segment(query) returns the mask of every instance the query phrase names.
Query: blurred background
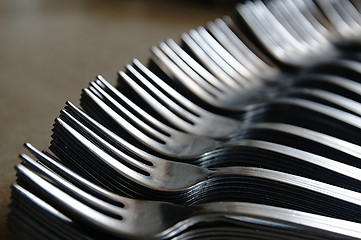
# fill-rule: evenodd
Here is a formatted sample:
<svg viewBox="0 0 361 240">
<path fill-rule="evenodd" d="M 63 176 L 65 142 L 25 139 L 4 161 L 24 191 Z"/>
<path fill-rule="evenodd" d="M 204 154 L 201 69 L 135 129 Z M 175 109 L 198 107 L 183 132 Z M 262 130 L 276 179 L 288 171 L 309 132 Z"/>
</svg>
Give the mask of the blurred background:
<svg viewBox="0 0 361 240">
<path fill-rule="evenodd" d="M 121 69 L 135 57 L 146 64 L 149 54 L 149 48 L 170 37 L 177 41 L 182 33 L 222 16 L 231 14 L 236 3 L 231 0 L 200 1 L 192 0 L 182 1 L 166 0 L 108 0 L 104 1 L 96 0 L 0 0 L 0 178 L 0 239 L 12 239 L 12 235 L 6 229 L 6 217 L 10 200 L 10 186 L 15 180 L 14 166 L 19 163 L 18 154 L 26 149 L 21 146 L 25 142 L 29 142 L 41 149 L 45 149 L 49 146 L 52 124 L 68 99 L 77 105 L 82 89 L 99 74 L 103 75 L 110 83 L 115 84 L 117 71 Z"/>
</svg>

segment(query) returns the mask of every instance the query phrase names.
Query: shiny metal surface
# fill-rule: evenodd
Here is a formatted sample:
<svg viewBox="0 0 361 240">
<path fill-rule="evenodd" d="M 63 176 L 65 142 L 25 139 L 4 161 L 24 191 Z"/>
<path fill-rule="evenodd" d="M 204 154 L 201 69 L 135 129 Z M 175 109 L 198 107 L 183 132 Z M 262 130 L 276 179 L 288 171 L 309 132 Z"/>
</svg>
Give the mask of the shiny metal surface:
<svg viewBox="0 0 361 240">
<path fill-rule="evenodd" d="M 50 171 L 43 168 L 44 178 L 23 165 L 17 165 L 18 169 L 25 181 L 31 181 L 39 191 L 44 191 L 52 197 L 50 201 L 60 203 L 69 215 L 81 220 L 85 223 L 109 234 L 136 239 L 141 238 L 163 238 L 168 235 L 172 236 L 198 222 L 213 220 L 225 220 L 230 219 L 241 224 L 244 221 L 255 224 L 262 223 L 269 221 L 273 228 L 283 228 L 293 226 L 303 233 L 309 234 L 320 229 L 327 231 L 322 234 L 340 234 L 340 237 L 356 237 L 360 234 L 358 223 L 354 223 L 313 214 L 258 204 L 235 202 L 214 202 L 185 208 L 181 206 L 163 202 L 156 202 L 135 200 L 118 196 L 104 190 L 100 192 L 106 198 L 102 200 L 90 195 L 71 183 L 58 177 Z M 94 189 L 100 189 L 79 176 L 67 170 L 78 183 L 89 184 Z M 28 194 L 27 198 L 32 197 L 24 188 L 15 185 L 14 190 Z M 164 221 L 170 213 L 174 221 Z M 117 202 L 118 206 L 108 203 L 110 199 Z M 153 213 L 144 215 L 144 212 Z M 36 197 L 33 201 L 39 201 Z"/>
<path fill-rule="evenodd" d="M 330 59 L 344 54 L 333 45 L 334 42 L 352 40 L 352 38 L 357 38 L 359 29 L 359 13 L 350 2 L 343 4 L 339 1 L 320 1 L 315 1 L 318 5 L 311 1 L 272 1 L 272 3 L 265 4 L 261 1 L 249 1 L 245 4 L 240 4 L 237 9 L 244 20 L 256 34 L 257 38 L 268 51 L 281 62 L 296 66 L 305 66 Z M 327 20 L 322 15 L 325 13 Z"/>
<path fill-rule="evenodd" d="M 136 59 L 119 71 L 117 85 L 113 86 L 100 75 L 81 92 L 80 108 L 68 101 L 54 122 L 49 150 L 41 151 L 28 142 L 24 145 L 34 157 L 20 153 L 21 163 L 16 165 L 16 182 L 11 186 L 12 196 L 8 225 L 19 239 L 237 239 L 361 239 L 361 127 L 361 71 L 359 39 L 361 28 L 360 6 L 355 1 L 289 0 L 260 1 L 254 0 L 238 4 L 232 17 L 226 16 L 196 27 L 181 35 L 180 42 L 168 39 L 152 47 L 147 65 Z"/>
</svg>

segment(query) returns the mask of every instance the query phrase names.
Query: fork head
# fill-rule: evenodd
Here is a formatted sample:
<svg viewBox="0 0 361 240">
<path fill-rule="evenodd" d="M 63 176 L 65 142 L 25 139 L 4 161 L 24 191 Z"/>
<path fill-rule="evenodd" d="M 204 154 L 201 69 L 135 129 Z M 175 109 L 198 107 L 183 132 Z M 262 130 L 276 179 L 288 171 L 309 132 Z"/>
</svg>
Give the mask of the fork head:
<svg viewBox="0 0 361 240">
<path fill-rule="evenodd" d="M 120 149 L 105 141 L 95 133 L 65 112 L 63 112 L 62 119 L 58 117 L 55 127 L 58 131 L 62 131 L 69 137 L 73 138 L 85 152 L 91 152 L 100 163 L 108 165 L 116 172 L 128 178 L 133 182 L 150 188 L 156 190 L 163 190 L 165 189 L 170 191 L 189 187 L 197 183 L 202 179 L 206 178 L 213 172 L 207 169 L 179 162 L 169 161 L 149 155 L 148 158 L 140 162 L 135 156 Z M 65 122 L 70 122 L 74 127 Z M 188 176 L 184 176 L 185 172 L 187 172 Z"/>
<path fill-rule="evenodd" d="M 124 136 L 129 140 L 128 134 L 139 143 L 166 155 L 175 156 L 185 156 L 194 155 L 195 152 L 200 152 L 208 150 L 218 144 L 217 140 L 206 138 L 200 136 L 190 135 L 170 127 L 159 121 L 150 115 L 135 104 L 128 105 L 127 107 L 138 113 L 139 118 L 122 106 L 127 103 L 132 103 L 129 99 L 123 102 L 117 102 L 108 95 L 108 99 L 113 99 L 113 107 L 111 107 L 103 101 L 90 90 L 85 89 L 81 100 L 84 108 L 88 111 L 92 104 L 96 105 L 103 114 L 102 118 L 108 118 L 112 120 L 112 124 L 108 125 L 107 126 L 114 130 L 118 135 Z M 122 97 L 118 92 L 117 97 Z M 117 125 L 117 129 L 113 128 Z M 127 136 L 123 134 L 128 133 Z"/>
<path fill-rule="evenodd" d="M 89 195 L 77 186 L 76 182 L 74 184 L 59 178 L 57 173 L 49 170 L 29 157 L 24 157 L 25 163 L 17 165 L 18 177 L 21 181 L 21 185 L 16 185 L 12 188 L 21 194 L 33 203 L 32 207 L 49 206 L 45 210 L 46 214 L 53 214 L 50 210 L 54 209 L 57 217 L 71 219 L 81 227 L 92 227 L 93 234 L 114 237 L 145 239 L 154 238 L 162 238 L 164 235 L 173 233 L 168 228 L 177 229 L 176 225 L 185 220 L 194 210 L 190 207 L 186 208 L 182 206 L 164 202 L 146 201 L 131 199 L 118 196 L 118 201 L 117 206 L 109 204 L 102 200 Z M 32 165 L 32 169 L 22 164 Z M 32 192 L 42 197 L 41 199 L 35 196 Z M 61 216 L 61 212 L 65 212 L 67 216 Z M 107 206 L 112 209 L 108 212 L 105 206 Z M 172 213 L 172 217 L 168 217 L 168 213 Z"/>
<path fill-rule="evenodd" d="M 129 77 L 125 73 L 121 72 L 122 80 L 131 86 L 133 90 L 150 104 L 152 108 L 182 130 L 197 135 L 218 138 L 231 136 L 242 128 L 242 123 L 237 120 L 219 115 L 206 110 L 197 105 L 183 96 L 173 88 L 167 84 L 158 77 L 138 61 L 134 59 L 134 63 L 137 68 L 131 66 L 127 66 L 128 71 L 133 74 L 133 78 Z M 216 128 L 213 126 L 223 126 L 220 128 Z"/>
</svg>

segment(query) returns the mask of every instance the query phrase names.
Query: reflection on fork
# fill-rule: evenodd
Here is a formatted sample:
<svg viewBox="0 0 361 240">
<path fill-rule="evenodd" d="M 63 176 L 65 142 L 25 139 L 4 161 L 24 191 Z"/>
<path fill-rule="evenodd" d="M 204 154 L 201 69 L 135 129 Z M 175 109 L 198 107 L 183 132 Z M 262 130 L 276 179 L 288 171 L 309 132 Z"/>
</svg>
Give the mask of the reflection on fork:
<svg viewBox="0 0 361 240">
<path fill-rule="evenodd" d="M 292 210 L 259 204 L 243 202 L 217 202 L 185 207 L 164 202 L 135 200 L 115 195 L 102 189 L 64 168 L 60 173 L 65 179 L 60 178 L 56 173 L 44 168 L 35 170 L 22 165 L 17 166 L 19 178 L 25 186 L 13 185 L 13 196 L 44 213 L 39 217 L 46 219 L 46 215 L 52 215 L 60 220 L 61 226 L 66 227 L 73 225 L 93 237 L 119 237 L 123 239 L 162 239 L 192 233 L 192 227 L 204 222 L 208 227 L 213 228 L 215 224 L 219 226 L 227 226 L 235 230 L 234 236 L 242 236 L 242 232 L 255 228 L 256 231 L 252 231 L 253 236 L 267 237 L 269 239 L 276 239 L 275 232 L 280 231 L 291 239 L 299 237 L 307 237 L 307 238 L 332 236 L 337 238 L 358 237 L 360 227 L 358 223 Z M 70 233 L 61 231 L 71 238 L 87 239 L 87 235 L 78 234 L 75 227 Z M 52 236 L 42 233 L 43 227 L 39 225 L 38 234 L 44 238 Z M 102 200 L 88 193 L 89 189 L 92 193 L 96 191 L 102 195 Z M 39 192 L 42 197 L 40 198 L 32 194 L 30 190 Z M 51 205 L 56 205 L 60 210 L 54 210 Z M 19 215 L 25 215 L 20 210 Z M 43 171 L 41 176 L 39 171 Z M 61 213 L 66 211 L 66 215 Z"/>
<path fill-rule="evenodd" d="M 39 151 L 30 144 L 25 144 L 36 160 L 24 154 L 20 155 L 23 163 L 16 165 L 17 181 L 12 187 L 12 201 L 8 224 L 21 238 L 52 239 L 221 239 L 253 238 L 260 239 L 360 239 L 361 177 L 361 131 L 361 75 L 358 48 L 361 26 L 360 2 L 353 0 L 346 1 L 300 0 L 277 0 L 269 1 L 253 0 L 237 5 L 235 18 L 226 16 L 184 33 L 179 44 L 170 39 L 151 48 L 151 58 L 147 67 L 137 60 L 120 72 L 117 89 L 100 76 L 82 91 L 81 104 L 83 111 L 69 102 L 55 121 L 50 149 L 53 153 Z"/>
</svg>

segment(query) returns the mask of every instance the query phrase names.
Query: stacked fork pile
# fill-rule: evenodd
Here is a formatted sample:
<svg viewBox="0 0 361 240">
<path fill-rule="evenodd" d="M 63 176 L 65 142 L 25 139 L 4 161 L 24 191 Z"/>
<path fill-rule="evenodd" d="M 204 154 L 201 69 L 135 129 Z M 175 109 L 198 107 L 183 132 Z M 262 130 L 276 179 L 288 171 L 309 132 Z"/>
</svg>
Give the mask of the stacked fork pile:
<svg viewBox="0 0 361 240">
<path fill-rule="evenodd" d="M 35 158 L 21 153 L 22 163 L 17 165 L 17 181 L 12 187 L 12 202 L 8 221 L 10 229 L 21 239 L 302 239 L 361 239 L 361 65 L 360 61 L 361 5 L 358 0 L 279 0 L 267 1 L 255 0 L 239 4 L 233 17 L 225 17 L 183 34 L 180 44 L 170 39 L 154 47 L 147 67 L 136 59 L 119 74 L 117 87 L 111 86 L 101 75 L 82 91 L 80 102 L 82 110 L 68 101 L 55 122 L 49 151 L 40 151 L 29 143 L 25 144 Z"/>
</svg>

